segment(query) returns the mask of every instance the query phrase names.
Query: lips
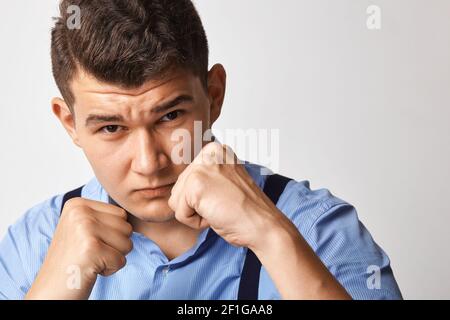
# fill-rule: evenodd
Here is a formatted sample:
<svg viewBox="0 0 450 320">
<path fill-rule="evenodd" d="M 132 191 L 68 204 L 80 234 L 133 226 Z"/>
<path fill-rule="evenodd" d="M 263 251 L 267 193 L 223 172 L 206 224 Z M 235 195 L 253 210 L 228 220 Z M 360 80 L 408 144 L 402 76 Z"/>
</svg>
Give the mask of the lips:
<svg viewBox="0 0 450 320">
<path fill-rule="evenodd" d="M 174 183 L 170 184 L 162 186 L 155 188 L 146 188 L 137 190 L 136 192 L 148 198 L 151 198 L 163 196 L 170 192 L 171 188 L 173 187 Z"/>
</svg>

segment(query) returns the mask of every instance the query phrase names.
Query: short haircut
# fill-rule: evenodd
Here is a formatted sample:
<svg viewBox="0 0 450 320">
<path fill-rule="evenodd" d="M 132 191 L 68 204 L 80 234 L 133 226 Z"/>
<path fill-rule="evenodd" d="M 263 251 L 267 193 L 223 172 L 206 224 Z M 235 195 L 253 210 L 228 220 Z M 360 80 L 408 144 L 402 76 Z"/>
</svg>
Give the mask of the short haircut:
<svg viewBox="0 0 450 320">
<path fill-rule="evenodd" d="M 147 81 L 164 77 L 169 72 L 176 69 L 183 69 L 191 72 L 200 79 L 206 89 L 207 84 L 208 62 L 208 41 L 201 20 L 191 0 L 61 0 L 60 5 L 60 16 L 56 18 L 55 25 L 51 34 L 51 48 L 52 70 L 57 85 L 62 95 L 72 112 L 75 99 L 69 85 L 77 72 L 83 70 L 100 81 L 128 89 L 140 87 Z M 80 28 L 69 28 L 67 22 L 73 18 L 72 5 L 80 9 Z"/>
</svg>

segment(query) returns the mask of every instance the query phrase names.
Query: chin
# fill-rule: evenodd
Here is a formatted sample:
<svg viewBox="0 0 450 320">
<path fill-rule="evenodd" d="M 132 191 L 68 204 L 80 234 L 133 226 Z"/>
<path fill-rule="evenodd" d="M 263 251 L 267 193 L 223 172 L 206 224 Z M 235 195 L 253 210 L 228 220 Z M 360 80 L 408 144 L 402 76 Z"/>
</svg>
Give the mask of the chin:
<svg viewBox="0 0 450 320">
<path fill-rule="evenodd" d="M 168 206 L 167 201 L 169 199 L 161 199 L 152 201 L 144 207 L 138 208 L 134 211 L 133 210 L 133 215 L 137 218 L 143 221 L 148 222 L 167 222 L 172 220 L 175 218 L 175 214 L 172 209 Z"/>
<path fill-rule="evenodd" d="M 175 219 L 175 215 L 172 211 L 170 214 L 159 214 L 161 213 L 155 214 L 151 214 L 136 215 L 136 217 L 143 221 L 151 223 L 162 223 L 171 221 Z"/>
</svg>

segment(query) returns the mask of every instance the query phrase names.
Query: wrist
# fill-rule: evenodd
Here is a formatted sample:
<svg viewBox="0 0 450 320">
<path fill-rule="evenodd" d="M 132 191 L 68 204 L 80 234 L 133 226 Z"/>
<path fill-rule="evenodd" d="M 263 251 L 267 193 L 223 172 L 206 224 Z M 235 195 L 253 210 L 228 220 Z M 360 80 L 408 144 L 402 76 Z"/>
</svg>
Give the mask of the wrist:
<svg viewBox="0 0 450 320">
<path fill-rule="evenodd" d="M 264 215 L 268 218 L 263 219 L 259 224 L 259 232 L 252 244 L 248 246 L 258 257 L 261 261 L 266 259 L 266 257 L 272 257 L 277 255 L 281 252 L 283 252 L 290 248 L 293 248 L 296 241 L 299 241 L 299 237 L 300 235 L 296 227 L 279 209 L 276 214 Z"/>
<path fill-rule="evenodd" d="M 66 268 L 53 267 L 47 266 L 44 263 L 36 278 L 27 294 L 26 294 L 25 299 L 52 300 L 84 300 L 88 298 L 96 281 L 97 276 L 90 272 L 84 272 L 79 268 L 74 265 Z"/>
</svg>

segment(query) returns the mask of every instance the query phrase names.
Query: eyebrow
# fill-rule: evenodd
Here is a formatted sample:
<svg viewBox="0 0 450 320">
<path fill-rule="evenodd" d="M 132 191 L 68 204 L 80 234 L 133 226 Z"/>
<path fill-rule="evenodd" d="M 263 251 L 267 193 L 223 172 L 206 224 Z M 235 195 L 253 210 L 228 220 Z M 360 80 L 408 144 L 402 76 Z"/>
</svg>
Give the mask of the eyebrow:
<svg viewBox="0 0 450 320">
<path fill-rule="evenodd" d="M 117 115 L 95 114 L 91 114 L 86 118 L 85 125 L 87 127 L 92 126 L 100 123 L 111 122 L 124 122 L 123 116 L 118 114 Z M 151 113 L 162 113 L 184 102 L 190 102 L 194 101 L 193 97 L 186 94 L 184 94 L 179 96 L 174 99 L 152 108 Z"/>
</svg>

